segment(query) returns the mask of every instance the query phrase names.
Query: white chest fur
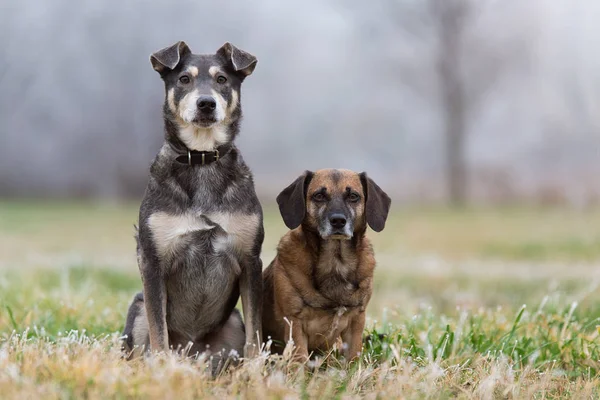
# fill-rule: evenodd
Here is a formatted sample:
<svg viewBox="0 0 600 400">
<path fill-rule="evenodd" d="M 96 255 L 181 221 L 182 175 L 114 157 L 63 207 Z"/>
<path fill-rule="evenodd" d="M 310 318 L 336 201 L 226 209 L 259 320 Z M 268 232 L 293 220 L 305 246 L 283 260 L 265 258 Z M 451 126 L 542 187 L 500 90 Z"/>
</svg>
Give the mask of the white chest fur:
<svg viewBox="0 0 600 400">
<path fill-rule="evenodd" d="M 239 213 L 212 213 L 203 215 L 199 212 L 189 212 L 181 214 L 170 214 L 163 212 L 158 212 L 151 215 L 148 220 L 148 224 L 152 233 L 153 241 L 159 255 L 163 257 L 173 256 L 183 247 L 189 244 L 191 239 L 191 233 L 214 229 L 219 225 L 227 234 L 219 236 L 211 243 L 216 251 L 226 251 L 230 249 L 240 255 L 249 252 L 254 244 L 255 237 L 259 227 L 259 216 Z"/>
</svg>

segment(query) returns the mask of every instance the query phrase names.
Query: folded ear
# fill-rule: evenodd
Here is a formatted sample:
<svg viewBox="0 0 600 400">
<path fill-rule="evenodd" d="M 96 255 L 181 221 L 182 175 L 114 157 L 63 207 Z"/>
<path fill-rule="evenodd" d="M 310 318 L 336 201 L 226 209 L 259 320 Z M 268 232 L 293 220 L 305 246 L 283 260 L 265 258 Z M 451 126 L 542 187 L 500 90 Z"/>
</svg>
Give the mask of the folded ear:
<svg viewBox="0 0 600 400">
<path fill-rule="evenodd" d="M 239 49 L 227 41 L 218 51 L 217 49 L 217 55 L 223 57 L 232 64 L 234 70 L 246 76 L 250 75 L 254 70 L 256 66 L 257 62 L 257 58 L 251 54 Z"/>
<path fill-rule="evenodd" d="M 371 179 L 363 171 L 360 176 L 366 200 L 366 205 L 365 210 L 367 222 L 374 231 L 379 232 L 384 229 L 386 220 L 388 215 L 391 203 L 390 197 Z"/>
<path fill-rule="evenodd" d="M 170 46 L 164 48 L 154 53 L 149 57 L 153 68 L 161 74 L 166 71 L 175 69 L 183 57 L 191 53 L 191 51 L 185 42 L 179 40 L 178 42 Z"/>
<path fill-rule="evenodd" d="M 304 219 L 306 208 L 306 190 L 314 173 L 310 171 L 305 171 L 305 173 L 299 177 L 291 184 L 282 191 L 277 197 L 277 202 L 284 222 L 289 229 L 295 229 L 301 224 Z"/>
</svg>

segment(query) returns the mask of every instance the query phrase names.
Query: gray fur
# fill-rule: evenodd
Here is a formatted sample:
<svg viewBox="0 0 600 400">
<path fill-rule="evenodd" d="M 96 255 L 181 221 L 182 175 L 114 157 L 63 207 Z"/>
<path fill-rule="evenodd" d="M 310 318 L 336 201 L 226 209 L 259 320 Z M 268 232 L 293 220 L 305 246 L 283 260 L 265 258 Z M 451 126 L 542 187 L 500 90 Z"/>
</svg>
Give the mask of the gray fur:
<svg viewBox="0 0 600 400">
<path fill-rule="evenodd" d="M 124 333 L 128 336 L 124 348 L 130 352 L 137 346 L 150 344 L 152 350 L 165 351 L 167 346 L 174 349 L 185 348 L 192 341 L 191 353 L 204 351 L 206 345 L 249 355 L 243 344 L 259 345 L 256 336 L 261 337 L 262 286 L 260 253 L 264 235 L 261 206 L 255 192 L 252 174 L 233 142 L 238 133 L 241 116 L 241 105 L 232 105 L 249 70 L 237 71 L 230 58 L 216 55 L 199 55 L 184 52 L 176 64 L 158 71 L 165 84 L 165 105 L 163 109 L 165 124 L 165 142 L 151 166 L 149 181 L 140 209 L 137 239 L 139 267 L 144 287 L 143 295 L 136 296 L 130 308 Z M 227 140 L 216 145 L 226 146 L 228 152 L 218 161 L 206 166 L 181 164 L 174 160 L 188 150 L 179 137 L 182 123 L 169 104 L 168 93 L 173 89 L 175 106 L 191 90 L 208 92 L 215 90 L 227 101 L 228 114 L 219 129 L 225 129 Z M 136 344 L 136 322 L 146 318 L 149 328 L 148 338 Z M 198 68 L 198 75 L 190 84 L 183 87 L 178 82 L 180 74 L 192 67 Z M 218 84 L 209 71 L 210 66 L 217 66 L 228 76 L 227 84 Z M 235 307 L 241 291 L 245 321 L 252 331 L 244 332 L 244 326 Z M 172 54 L 166 56 L 163 48 L 161 56 L 165 62 L 179 58 Z M 183 47 L 177 43 L 167 51 L 172 53 Z M 157 244 L 157 240 L 171 241 Z"/>
<path fill-rule="evenodd" d="M 217 54 L 222 54 L 231 59 L 231 61 L 236 71 L 240 71 L 246 75 L 248 75 L 252 73 L 257 63 L 257 59 L 252 55 L 244 51 L 237 48 L 231 44 L 227 42 L 217 51 Z"/>
<path fill-rule="evenodd" d="M 161 72 L 166 68 L 171 70 L 175 68 L 179 62 L 182 55 L 190 53 L 188 46 L 182 40 L 170 46 L 165 48 L 164 48 L 151 55 L 150 60 L 152 65 L 155 70 Z"/>
</svg>

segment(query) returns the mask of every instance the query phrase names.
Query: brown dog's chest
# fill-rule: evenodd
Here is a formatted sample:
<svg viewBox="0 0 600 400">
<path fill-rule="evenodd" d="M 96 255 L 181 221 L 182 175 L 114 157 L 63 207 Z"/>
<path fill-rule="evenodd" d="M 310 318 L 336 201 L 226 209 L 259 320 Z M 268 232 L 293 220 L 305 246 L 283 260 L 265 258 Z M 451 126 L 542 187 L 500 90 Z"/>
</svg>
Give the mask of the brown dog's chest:
<svg viewBox="0 0 600 400">
<path fill-rule="evenodd" d="M 309 350 L 329 350 L 339 339 L 342 332 L 347 329 L 352 320 L 358 314 L 363 311 L 368 301 L 366 296 L 356 297 L 356 292 L 360 289 L 357 274 L 359 263 L 355 253 L 341 252 L 336 250 L 324 249 L 313 270 L 313 286 L 323 296 L 330 300 L 334 305 L 325 309 L 311 306 L 311 298 L 304 299 L 304 306 L 299 314 L 299 318 L 302 322 L 302 328 L 307 336 Z"/>
<path fill-rule="evenodd" d="M 357 299 L 355 293 L 358 289 L 358 282 L 352 277 L 348 278 L 337 274 L 330 274 L 319 277 L 321 278 L 314 281 L 314 289 L 337 306 L 351 308 L 363 305 L 363 298 Z M 311 304 L 310 298 L 305 299 L 305 304 Z"/>
<path fill-rule="evenodd" d="M 316 290 L 320 292 L 325 297 L 337 303 L 340 307 L 345 306 L 345 307 L 356 306 L 350 299 L 358 288 L 359 278 L 357 275 L 359 261 L 355 253 L 342 244 L 333 243 L 335 244 L 324 246 L 313 268 L 313 284 Z"/>
</svg>

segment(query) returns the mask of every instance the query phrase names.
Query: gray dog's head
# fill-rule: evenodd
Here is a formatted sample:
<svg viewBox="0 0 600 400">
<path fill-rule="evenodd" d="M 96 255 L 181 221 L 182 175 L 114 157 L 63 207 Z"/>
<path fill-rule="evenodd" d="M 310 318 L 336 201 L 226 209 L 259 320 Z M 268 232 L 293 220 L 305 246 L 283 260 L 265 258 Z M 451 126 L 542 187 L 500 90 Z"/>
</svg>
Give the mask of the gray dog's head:
<svg viewBox="0 0 600 400">
<path fill-rule="evenodd" d="M 255 70 L 257 62 L 256 57 L 235 47 L 229 43 L 225 43 L 215 54 L 205 55 L 193 54 L 185 42 L 180 41 L 151 55 L 150 60 L 153 67 L 159 73 L 165 84 L 166 96 L 164 109 L 166 118 L 175 124 L 178 129 L 180 138 L 189 148 L 197 150 L 211 150 L 216 146 L 231 140 L 227 126 L 238 120 L 241 114 L 240 103 L 240 90 L 242 81 Z"/>
</svg>

